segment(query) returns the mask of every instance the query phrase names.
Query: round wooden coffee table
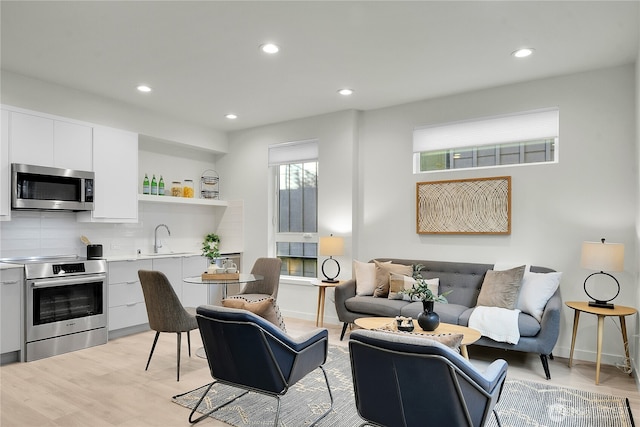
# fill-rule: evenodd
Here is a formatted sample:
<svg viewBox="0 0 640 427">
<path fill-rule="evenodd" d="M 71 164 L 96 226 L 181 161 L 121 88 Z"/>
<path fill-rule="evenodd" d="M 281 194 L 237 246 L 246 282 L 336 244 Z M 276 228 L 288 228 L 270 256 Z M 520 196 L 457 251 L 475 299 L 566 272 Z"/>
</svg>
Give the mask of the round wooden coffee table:
<svg viewBox="0 0 640 427">
<path fill-rule="evenodd" d="M 474 329 L 458 325 L 442 323 L 433 331 L 426 331 L 422 330 L 414 318 L 414 325 L 415 327 L 412 333 L 417 334 L 429 335 L 453 333 L 459 333 L 463 335 L 463 338 L 460 347 L 460 352 L 462 356 L 469 360 L 467 345 L 472 344 L 481 338 L 481 333 Z M 354 320 L 354 323 L 358 326 L 364 329 L 378 329 L 395 322 L 395 318 L 387 317 L 365 317 Z"/>
</svg>

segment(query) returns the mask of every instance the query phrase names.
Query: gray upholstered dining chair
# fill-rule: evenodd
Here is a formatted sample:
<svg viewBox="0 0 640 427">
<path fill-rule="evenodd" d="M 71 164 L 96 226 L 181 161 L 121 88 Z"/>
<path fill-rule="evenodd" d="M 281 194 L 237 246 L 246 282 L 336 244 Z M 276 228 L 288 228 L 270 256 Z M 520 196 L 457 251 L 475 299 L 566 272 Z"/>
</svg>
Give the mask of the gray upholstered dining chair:
<svg viewBox="0 0 640 427">
<path fill-rule="evenodd" d="M 314 425 L 332 411 L 333 398 L 327 376 L 323 366 L 327 359 L 328 343 L 328 330 L 323 328 L 314 329 L 299 337 L 291 337 L 270 322 L 251 312 L 241 309 L 202 305 L 197 308 L 197 319 L 213 382 L 208 385 L 189 416 L 189 422 L 196 423 L 248 393 L 249 391 L 277 398 L 274 426 L 279 425 L 280 397 L 285 394 L 300 380 L 313 371 L 319 368 L 323 373 L 331 405 L 310 425 Z M 230 385 L 245 390 L 226 402 L 218 402 L 213 409 L 194 420 L 193 416 L 215 383 Z M 213 402 L 207 402 L 207 408 L 213 406 Z M 322 407 L 319 401 L 318 408 Z"/>
<path fill-rule="evenodd" d="M 252 268 L 251 274 L 264 276 L 262 280 L 247 283 L 237 295 L 249 301 L 254 301 L 265 298 L 270 296 L 277 300 L 282 261 L 278 258 L 257 258 Z"/>
<path fill-rule="evenodd" d="M 191 356 L 190 331 L 198 328 L 194 308 L 187 308 L 183 306 L 166 276 L 160 271 L 139 270 L 138 274 L 143 291 L 150 328 L 156 331 L 156 333 L 145 369 L 148 369 L 156 345 L 161 332 L 171 332 L 177 334 L 177 382 L 180 378 L 181 333 L 186 331 L 187 335 L 189 356 Z"/>
<path fill-rule="evenodd" d="M 492 362 L 485 371 L 481 372 L 454 350 L 434 340 L 403 334 L 369 330 L 356 330 L 351 333 L 349 345 L 355 397 L 358 414 L 367 421 L 363 425 L 410 427 L 439 426 L 477 427 L 485 424 L 493 411 L 499 426 L 500 422 L 494 408 L 500 396 L 507 372 L 507 363 L 501 359 Z"/>
</svg>

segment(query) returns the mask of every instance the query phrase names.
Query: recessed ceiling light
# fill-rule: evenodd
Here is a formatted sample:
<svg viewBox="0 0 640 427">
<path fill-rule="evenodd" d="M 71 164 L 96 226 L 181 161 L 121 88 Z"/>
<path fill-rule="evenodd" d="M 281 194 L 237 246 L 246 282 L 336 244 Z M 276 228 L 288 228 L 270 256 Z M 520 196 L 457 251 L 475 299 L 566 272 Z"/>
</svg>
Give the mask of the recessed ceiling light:
<svg viewBox="0 0 640 427">
<path fill-rule="evenodd" d="M 146 93 L 151 92 L 152 88 L 146 85 L 140 85 L 136 87 L 138 91 Z"/>
<path fill-rule="evenodd" d="M 338 90 L 338 92 L 340 95 L 347 96 L 351 95 L 355 92 L 351 89 L 347 88 L 343 88 L 343 89 Z"/>
<path fill-rule="evenodd" d="M 529 48 L 522 48 L 512 52 L 512 55 L 517 58 L 524 58 L 529 56 L 533 54 L 534 50 L 535 49 Z"/>
<path fill-rule="evenodd" d="M 279 46 L 275 44 L 271 43 L 261 44 L 260 49 L 265 53 L 270 54 L 274 54 L 278 52 L 279 52 Z"/>
<path fill-rule="evenodd" d="M 229 113 L 231 114 L 227 114 L 226 113 L 225 118 L 232 120 L 236 119 L 239 117 L 235 114 Z"/>
</svg>

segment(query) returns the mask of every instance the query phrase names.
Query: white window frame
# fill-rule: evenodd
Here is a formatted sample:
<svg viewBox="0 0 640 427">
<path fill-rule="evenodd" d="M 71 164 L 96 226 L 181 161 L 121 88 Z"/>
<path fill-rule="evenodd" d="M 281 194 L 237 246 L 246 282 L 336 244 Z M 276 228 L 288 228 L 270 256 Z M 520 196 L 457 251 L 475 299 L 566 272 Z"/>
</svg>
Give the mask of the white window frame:
<svg viewBox="0 0 640 427">
<path fill-rule="evenodd" d="M 270 233 L 273 237 L 270 243 L 270 252 L 277 256 L 277 242 L 285 242 L 318 243 L 318 232 L 286 232 L 282 233 L 278 232 L 279 206 L 279 191 L 278 187 L 279 177 L 279 166 L 285 164 L 314 162 L 318 162 L 318 139 L 310 139 L 306 140 L 289 142 L 269 146 L 269 166 L 272 185 L 271 187 L 273 204 L 272 212 L 271 229 Z M 283 283 L 300 284 L 309 284 L 311 280 L 315 280 L 315 278 L 300 276 L 281 275 Z"/>
<path fill-rule="evenodd" d="M 414 129 L 413 138 L 413 173 L 428 173 L 459 170 L 485 168 L 493 168 L 557 163 L 559 158 L 559 108 L 548 108 L 499 116 L 486 117 L 470 120 L 425 126 Z M 475 151 L 490 146 L 495 146 L 498 153 L 500 146 L 520 144 L 522 150 L 525 144 L 533 141 L 539 143 L 543 140 L 553 140 L 554 159 L 528 163 L 522 162 L 522 155 L 519 163 L 498 164 L 487 166 L 471 166 L 463 168 L 447 168 L 423 172 L 420 168 L 420 161 L 421 153 L 429 152 L 448 152 L 452 157 L 455 150 Z"/>
</svg>

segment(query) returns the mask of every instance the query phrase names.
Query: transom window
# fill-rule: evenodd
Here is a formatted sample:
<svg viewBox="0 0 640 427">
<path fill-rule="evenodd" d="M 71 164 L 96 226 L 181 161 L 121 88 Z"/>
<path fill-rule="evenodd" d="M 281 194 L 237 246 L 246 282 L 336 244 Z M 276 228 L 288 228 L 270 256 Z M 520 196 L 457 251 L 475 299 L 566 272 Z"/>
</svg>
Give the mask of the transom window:
<svg viewBox="0 0 640 427">
<path fill-rule="evenodd" d="M 414 173 L 457 169 L 540 163 L 557 162 L 559 123 L 559 109 L 547 109 L 498 117 L 494 117 L 418 128 L 414 132 Z"/>
</svg>

